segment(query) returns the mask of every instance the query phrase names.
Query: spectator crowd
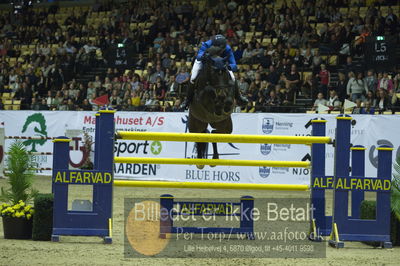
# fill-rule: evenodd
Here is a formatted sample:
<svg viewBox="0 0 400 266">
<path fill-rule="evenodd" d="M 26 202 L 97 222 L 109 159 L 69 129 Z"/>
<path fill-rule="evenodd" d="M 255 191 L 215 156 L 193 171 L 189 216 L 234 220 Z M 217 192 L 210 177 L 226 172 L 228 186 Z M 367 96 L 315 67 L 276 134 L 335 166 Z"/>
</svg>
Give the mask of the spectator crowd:
<svg viewBox="0 0 400 266">
<path fill-rule="evenodd" d="M 11 11 L 0 13 L 0 92 L 11 93 L 13 99 L 21 100 L 21 110 L 97 110 L 99 97 L 106 95 L 110 106 L 125 111 L 184 111 L 180 106 L 189 82 L 191 66 L 200 44 L 216 34 L 225 34 L 232 48 L 240 70 L 235 73 L 240 92 L 249 99 L 249 104 L 239 112 L 295 112 L 300 110 L 298 103 L 303 99 L 308 104 L 307 109 L 316 109 L 319 103 L 333 110 L 341 110 L 345 99 L 355 102 L 354 113 L 373 113 L 377 111 L 400 110 L 400 69 L 395 65 L 386 70 L 373 69 L 362 63 L 365 58 L 365 41 L 368 36 L 384 35 L 391 36 L 399 44 L 400 23 L 395 11 L 400 7 L 386 6 L 386 1 L 320 0 L 281 1 L 277 0 L 246 1 L 242 0 L 221 1 L 161 1 L 157 0 L 141 1 L 135 0 L 122 4 L 111 1 L 84 8 L 78 7 L 60 19 L 64 9 L 55 5 L 39 9 L 29 8 L 17 13 Z M 116 67 L 109 52 L 118 44 L 122 44 L 133 51 L 132 66 Z M 86 82 L 78 77 L 94 68 L 108 69 Z"/>
</svg>

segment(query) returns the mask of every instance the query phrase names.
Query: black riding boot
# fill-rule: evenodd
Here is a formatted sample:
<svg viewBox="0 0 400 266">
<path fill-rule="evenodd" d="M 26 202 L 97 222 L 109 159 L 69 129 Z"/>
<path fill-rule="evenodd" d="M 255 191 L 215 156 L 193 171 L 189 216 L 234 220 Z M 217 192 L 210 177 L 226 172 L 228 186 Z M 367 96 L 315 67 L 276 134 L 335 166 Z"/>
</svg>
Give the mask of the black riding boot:
<svg viewBox="0 0 400 266">
<path fill-rule="evenodd" d="M 187 87 L 187 94 L 186 98 L 182 104 L 181 103 L 181 108 L 185 109 L 186 110 L 189 106 L 193 99 L 194 95 L 194 84 L 193 84 L 189 82 L 189 85 Z"/>
<path fill-rule="evenodd" d="M 239 87 L 237 86 L 235 86 L 235 96 L 236 104 L 239 106 L 244 107 L 248 104 L 248 100 L 247 98 L 242 96 L 239 90 Z"/>
</svg>

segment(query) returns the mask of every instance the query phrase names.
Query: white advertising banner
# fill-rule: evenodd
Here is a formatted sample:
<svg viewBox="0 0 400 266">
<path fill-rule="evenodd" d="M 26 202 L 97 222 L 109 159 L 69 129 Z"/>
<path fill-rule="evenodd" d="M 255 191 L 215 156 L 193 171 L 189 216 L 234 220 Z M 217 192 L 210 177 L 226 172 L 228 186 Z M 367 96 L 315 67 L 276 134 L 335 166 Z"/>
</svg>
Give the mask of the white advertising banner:
<svg viewBox="0 0 400 266">
<path fill-rule="evenodd" d="M 116 164 L 114 170 L 116 178 L 150 180 L 189 181 L 285 184 L 308 184 L 310 179 L 310 169 L 294 168 L 218 166 L 214 167 L 206 166 L 201 171 L 194 165 L 117 164 Z M 94 137 L 95 127 L 95 112 L 19 111 L 1 111 L 0 116 L 0 122 L 4 122 L 5 136 L 43 136 L 52 137 L 63 136 L 67 130 L 80 130 Z M 233 134 L 276 135 L 311 135 L 311 125 L 310 120 L 316 118 L 323 118 L 327 120 L 327 135 L 334 137 L 336 121 L 335 115 L 259 113 L 255 114 L 246 114 L 236 113 L 232 115 L 233 121 Z M 366 176 L 376 176 L 377 156 L 376 146 L 384 144 L 392 145 L 395 149 L 393 158 L 400 153 L 400 116 L 394 115 L 389 116 L 381 115 L 354 115 L 351 140 L 354 145 L 363 145 L 367 148 L 366 153 Z M 217 147 L 221 159 L 270 160 L 293 161 L 310 160 L 310 147 L 305 145 L 281 144 L 256 144 L 222 143 Z M 116 112 L 115 116 L 116 130 L 137 131 L 180 132 L 187 132 L 187 113 Z M 131 141 L 119 140 L 115 142 L 114 155 L 124 157 L 152 157 L 191 158 L 195 157 L 194 143 L 154 141 Z M 83 134 L 72 138 L 70 146 L 70 161 L 71 167 L 81 167 L 84 161 Z M 53 145 L 51 140 L 27 140 L 25 143 L 29 151 L 40 152 L 52 152 Z M 325 155 L 327 175 L 333 175 L 334 156 L 333 147 L 329 144 Z M 52 167 L 52 156 L 44 155 L 35 155 L 35 160 L 38 168 L 47 168 Z M 212 145 L 208 144 L 208 157 L 212 158 Z M 5 140 L 5 152 L 13 140 Z M 52 171 L 43 171 L 40 173 L 50 175 Z"/>
</svg>

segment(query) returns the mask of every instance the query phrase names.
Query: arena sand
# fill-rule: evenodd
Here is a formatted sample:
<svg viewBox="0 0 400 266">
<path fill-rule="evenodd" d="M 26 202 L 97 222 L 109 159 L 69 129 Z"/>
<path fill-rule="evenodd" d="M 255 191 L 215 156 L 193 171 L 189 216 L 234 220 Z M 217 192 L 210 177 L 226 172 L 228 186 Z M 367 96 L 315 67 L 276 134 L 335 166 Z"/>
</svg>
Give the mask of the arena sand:
<svg viewBox="0 0 400 266">
<path fill-rule="evenodd" d="M 319 259 L 285 259 L 265 258 L 261 259 L 215 258 L 211 259 L 187 258 L 183 259 L 131 258 L 124 258 L 124 247 L 124 220 L 123 203 L 125 197 L 151 197 L 156 198 L 163 194 L 168 193 L 178 197 L 201 197 L 206 199 L 210 197 L 239 197 L 243 195 L 251 195 L 255 197 L 298 198 L 308 198 L 308 193 L 300 192 L 256 191 L 232 190 L 198 190 L 170 189 L 124 188 L 115 187 L 114 192 L 114 220 L 113 245 L 105 245 L 99 237 L 63 237 L 60 243 L 25 240 L 4 240 L 3 235 L 3 229 L 0 230 L 0 265 L 132 265 L 262 265 L 399 265 L 400 248 L 388 249 L 373 248 L 360 243 L 346 243 L 345 249 L 336 249 L 327 247 L 327 258 Z M 51 181 L 49 177 L 37 177 L 34 186 L 44 193 L 49 193 L 51 189 Z M 0 187 L 7 186 L 6 180 L 0 178 Z M 3 224 L 0 222 L 1 229 Z"/>
</svg>

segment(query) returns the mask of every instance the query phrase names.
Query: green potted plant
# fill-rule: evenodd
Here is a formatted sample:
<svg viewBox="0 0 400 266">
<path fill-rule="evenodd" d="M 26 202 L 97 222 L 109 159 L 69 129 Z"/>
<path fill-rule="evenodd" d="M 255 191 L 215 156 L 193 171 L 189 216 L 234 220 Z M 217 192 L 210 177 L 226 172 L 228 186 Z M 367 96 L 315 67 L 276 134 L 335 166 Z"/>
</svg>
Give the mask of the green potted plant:
<svg viewBox="0 0 400 266">
<path fill-rule="evenodd" d="M 14 239 L 30 239 L 32 234 L 32 216 L 34 213 L 32 206 L 28 204 L 35 196 L 39 192 L 32 188 L 33 179 L 34 175 L 32 170 L 33 166 L 32 156 L 27 151 L 21 142 L 14 142 L 10 147 L 8 151 L 8 156 L 6 164 L 8 170 L 5 175 L 6 175 L 9 186 L 6 190 L 4 187 L 1 188 L 0 201 L 6 202 L 0 205 L 0 215 L 2 216 L 3 222 L 4 237 Z"/>
<path fill-rule="evenodd" d="M 394 171 L 391 183 L 391 241 L 394 246 L 400 246 L 400 156 L 398 156 L 394 164 Z M 376 201 L 370 200 L 363 200 L 361 207 L 361 219 L 376 219 Z M 379 246 L 379 242 L 363 242 L 369 245 L 375 246 Z"/>
<path fill-rule="evenodd" d="M 394 170 L 392 181 L 391 199 L 392 217 L 392 228 L 393 236 L 395 244 L 399 245 L 400 243 L 400 156 L 398 156 L 395 163 L 394 164 Z"/>
<path fill-rule="evenodd" d="M 392 210 L 398 219 L 400 220 L 400 156 L 398 156 L 395 163 L 394 164 L 394 168 L 395 172 L 393 173 L 391 197 L 391 204 Z"/>
</svg>

